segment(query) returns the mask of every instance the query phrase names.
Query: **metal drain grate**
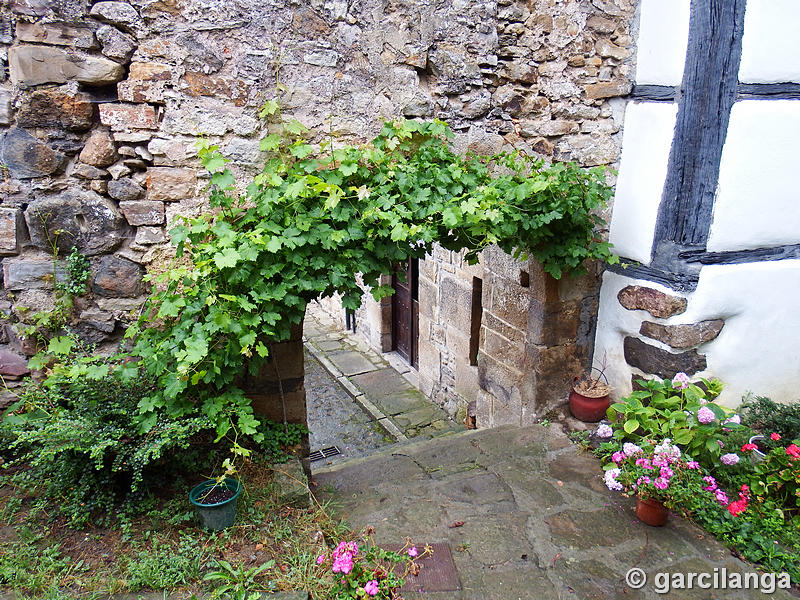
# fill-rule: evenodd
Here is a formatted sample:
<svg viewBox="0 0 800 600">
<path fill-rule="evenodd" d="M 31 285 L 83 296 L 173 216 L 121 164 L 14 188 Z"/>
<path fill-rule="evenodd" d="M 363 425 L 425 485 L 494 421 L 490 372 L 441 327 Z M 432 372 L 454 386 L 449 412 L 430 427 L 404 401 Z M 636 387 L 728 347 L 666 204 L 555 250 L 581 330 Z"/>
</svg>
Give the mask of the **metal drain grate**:
<svg viewBox="0 0 800 600">
<path fill-rule="evenodd" d="M 335 446 L 324 448 L 310 453 L 309 458 L 310 462 L 318 461 L 335 456 L 341 454 L 340 450 Z"/>
</svg>

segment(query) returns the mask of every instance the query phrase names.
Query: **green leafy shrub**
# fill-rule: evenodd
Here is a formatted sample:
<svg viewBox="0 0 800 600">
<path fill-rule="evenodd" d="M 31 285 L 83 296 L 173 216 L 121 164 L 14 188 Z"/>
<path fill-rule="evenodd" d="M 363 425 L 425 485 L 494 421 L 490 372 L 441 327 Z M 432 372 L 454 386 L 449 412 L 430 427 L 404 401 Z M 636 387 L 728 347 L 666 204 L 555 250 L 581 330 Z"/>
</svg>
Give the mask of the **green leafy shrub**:
<svg viewBox="0 0 800 600">
<path fill-rule="evenodd" d="M 626 439 L 636 442 L 668 438 L 683 448 L 691 456 L 709 468 L 718 460 L 724 446 L 725 430 L 734 430 L 741 427 L 731 411 L 712 402 L 721 392 L 721 383 L 715 380 L 702 380 L 703 386 L 688 383 L 688 377 L 685 384 L 668 380 L 636 380 L 643 389 L 632 392 L 629 396 L 611 405 L 607 411 L 607 418 L 618 425 L 613 435 L 616 440 Z"/>
<path fill-rule="evenodd" d="M 762 461 L 756 465 L 754 471 L 754 476 L 751 480 L 751 488 L 754 494 L 762 500 L 767 499 L 773 500 L 783 513 L 784 518 L 791 519 L 800 530 L 800 448 L 797 442 L 784 447 L 773 448 Z"/>
<path fill-rule="evenodd" d="M 152 379 L 126 379 L 109 370 L 107 363 L 95 363 L 95 367 L 107 367 L 95 378 L 73 377 L 64 369 L 58 369 L 41 384 L 31 383 L 0 425 L 11 451 L 19 451 L 13 464 L 23 467 L 15 476 L 17 483 L 36 488 L 53 501 L 54 510 L 68 517 L 72 524 L 81 525 L 97 510 L 110 514 L 119 503 L 132 510 L 144 509 L 155 485 L 163 483 L 165 457 L 173 458 L 174 451 L 187 448 L 198 433 L 208 428 L 202 418 L 172 418 L 162 414 L 157 424 L 144 435 L 139 432 L 137 408 L 141 398 L 154 389 Z"/>
<path fill-rule="evenodd" d="M 783 439 L 790 440 L 800 439 L 800 402 L 788 404 L 779 404 L 766 397 L 757 397 L 746 400 L 742 407 L 743 422 L 758 431 L 767 435 L 774 432 L 780 434 Z"/>
</svg>

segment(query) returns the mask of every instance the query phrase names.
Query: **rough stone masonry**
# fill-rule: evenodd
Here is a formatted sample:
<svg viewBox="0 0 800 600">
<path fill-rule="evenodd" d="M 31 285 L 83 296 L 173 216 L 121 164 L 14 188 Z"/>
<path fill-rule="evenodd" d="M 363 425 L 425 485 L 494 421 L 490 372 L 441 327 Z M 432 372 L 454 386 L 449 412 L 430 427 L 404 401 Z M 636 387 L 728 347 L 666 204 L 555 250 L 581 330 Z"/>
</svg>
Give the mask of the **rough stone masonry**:
<svg viewBox="0 0 800 600">
<path fill-rule="evenodd" d="M 147 271 L 163 268 L 168 225 L 178 216 L 196 216 L 205 206 L 203 175 L 193 152 L 193 141 L 204 135 L 220 145 L 240 176 L 260 166 L 258 106 L 275 94 L 277 74 L 286 91 L 281 93 L 282 108 L 317 133 L 351 141 L 367 139 L 378 131 L 383 119 L 439 117 L 456 129 L 458 148 L 486 152 L 512 147 L 550 159 L 575 160 L 584 165 L 612 164 L 619 158 L 622 99 L 630 91 L 632 0 L 458 0 L 443 3 L 430 0 L 147 0 L 90 2 L 85 0 L 6 0 L 0 10 L 0 265 L 3 275 L 1 309 L 8 319 L 0 332 L 0 350 L 12 361 L 36 350 L 10 323 L 32 312 L 53 308 L 51 248 L 55 240 L 62 257 L 74 246 L 92 261 L 91 291 L 76 300 L 73 327 L 82 338 L 101 347 L 115 343 L 148 291 L 140 279 Z M 446 374 L 454 368 L 444 357 L 434 377 L 442 400 L 455 385 Z M 13 379 L 20 368 L 4 368 L 0 360 L 0 372 Z"/>
</svg>

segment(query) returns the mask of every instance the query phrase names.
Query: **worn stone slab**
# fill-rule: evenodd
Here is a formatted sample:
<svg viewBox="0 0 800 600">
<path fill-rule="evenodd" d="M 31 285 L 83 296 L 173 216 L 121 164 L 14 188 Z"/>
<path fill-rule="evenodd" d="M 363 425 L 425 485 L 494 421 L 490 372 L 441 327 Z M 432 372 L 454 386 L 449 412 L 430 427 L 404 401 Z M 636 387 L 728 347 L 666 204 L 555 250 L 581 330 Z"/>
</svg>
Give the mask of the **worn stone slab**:
<svg viewBox="0 0 800 600">
<path fill-rule="evenodd" d="M 124 220 L 113 202 L 91 191 L 75 189 L 65 191 L 56 196 L 45 197 L 30 203 L 25 212 L 25 217 L 32 243 L 44 251 L 51 251 L 52 232 L 58 230 L 62 232 L 57 239 L 57 244 L 60 251 L 67 254 L 74 245 L 82 253 L 90 256 L 107 252 L 115 249 L 126 235 Z"/>
<path fill-rule="evenodd" d="M 724 325 L 724 319 L 713 319 L 690 324 L 667 325 L 646 321 L 641 324 L 640 330 L 641 334 L 667 344 L 673 348 L 680 349 L 691 348 L 715 339 L 721 331 Z"/>
<path fill-rule="evenodd" d="M 376 371 L 377 367 L 358 352 L 346 350 L 329 352 L 326 357 L 345 375 L 350 376 L 372 371 Z"/>
<path fill-rule="evenodd" d="M 124 77 L 124 67 L 110 59 L 93 56 L 72 54 L 59 48 L 44 46 L 23 45 L 11 47 L 8 52 L 11 79 L 15 84 L 29 87 L 46 83 L 64 83 L 71 80 L 93 85 L 103 85 L 115 83 Z"/>
<path fill-rule="evenodd" d="M 696 350 L 692 350 L 676 354 L 664 350 L 633 337 L 625 337 L 623 344 L 625 358 L 629 365 L 636 367 L 646 373 L 654 374 L 664 379 L 671 379 L 679 372 L 683 372 L 689 375 L 702 371 L 706 368 L 706 359 L 704 355 L 698 354 Z"/>
<path fill-rule="evenodd" d="M 61 154 L 23 129 L 14 127 L 0 137 L 0 160 L 15 178 L 24 179 L 42 177 L 54 174 L 60 170 L 63 164 L 64 158 Z"/>
</svg>

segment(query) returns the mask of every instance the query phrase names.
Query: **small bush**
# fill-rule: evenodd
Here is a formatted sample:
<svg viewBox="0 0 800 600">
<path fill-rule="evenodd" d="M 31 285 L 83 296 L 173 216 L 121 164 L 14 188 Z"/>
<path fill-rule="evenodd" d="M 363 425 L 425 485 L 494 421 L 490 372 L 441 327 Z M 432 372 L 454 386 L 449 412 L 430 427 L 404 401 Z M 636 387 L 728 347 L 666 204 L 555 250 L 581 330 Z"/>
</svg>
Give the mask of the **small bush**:
<svg viewBox="0 0 800 600">
<path fill-rule="evenodd" d="M 779 404 L 766 397 L 756 397 L 752 399 L 747 399 L 743 405 L 743 422 L 758 431 L 767 435 L 777 433 L 787 440 L 800 439 L 800 402 L 789 404 Z"/>
</svg>

